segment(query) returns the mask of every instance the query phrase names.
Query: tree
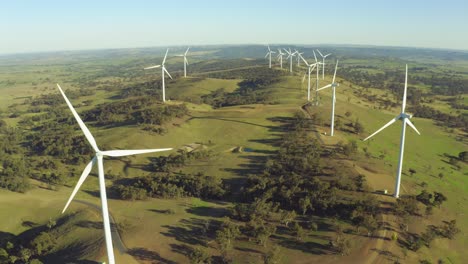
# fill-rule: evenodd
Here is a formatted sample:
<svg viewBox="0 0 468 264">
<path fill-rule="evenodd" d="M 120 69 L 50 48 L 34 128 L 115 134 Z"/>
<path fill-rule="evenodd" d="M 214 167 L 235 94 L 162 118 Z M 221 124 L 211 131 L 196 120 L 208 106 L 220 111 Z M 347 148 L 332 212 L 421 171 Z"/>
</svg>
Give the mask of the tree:
<svg viewBox="0 0 468 264">
<path fill-rule="evenodd" d="M 239 236 L 240 232 L 239 228 L 238 226 L 227 219 L 225 219 L 220 228 L 216 233 L 216 242 L 219 244 L 221 252 L 224 254 L 232 248 L 233 241 Z"/>
<path fill-rule="evenodd" d="M 292 228 L 294 235 L 298 241 L 303 241 L 306 235 L 305 231 L 304 230 L 301 225 L 297 222 L 295 222 Z"/>
<path fill-rule="evenodd" d="M 211 257 L 203 248 L 199 247 L 194 247 L 196 248 L 192 248 L 192 250 L 189 255 L 190 263 L 195 264 L 207 264 L 211 263 Z"/>
<path fill-rule="evenodd" d="M 453 239 L 457 233 L 458 234 L 460 231 L 460 230 L 456 225 L 456 220 L 452 220 L 448 222 L 445 222 L 445 226 L 442 227 L 443 236 L 444 236 L 450 239 Z"/>
<path fill-rule="evenodd" d="M 334 243 L 332 243 L 339 254 L 343 256 L 349 254 L 351 249 L 351 242 L 342 235 L 338 235 Z"/>
<path fill-rule="evenodd" d="M 441 179 L 445 176 L 444 175 L 442 172 L 438 174 L 439 179 Z"/>
<path fill-rule="evenodd" d="M 302 197 L 304 198 L 299 199 L 299 205 L 302 211 L 302 215 L 305 215 L 307 211 L 311 206 L 311 200 L 309 196 Z"/>
<path fill-rule="evenodd" d="M 5 249 L 1 248 L 0 249 L 0 262 L 3 263 L 7 261 L 9 256 L 8 252 Z"/>
<path fill-rule="evenodd" d="M 416 199 L 426 205 L 431 205 L 432 203 L 432 197 L 433 197 L 431 193 L 427 192 L 426 190 L 422 190 L 422 192 L 416 196 Z"/>
<path fill-rule="evenodd" d="M 42 255 L 47 253 L 54 248 L 56 242 L 54 238 L 47 232 L 41 232 L 39 235 L 30 242 L 31 247 L 36 255 Z"/>
<path fill-rule="evenodd" d="M 289 223 L 295 219 L 297 215 L 295 211 L 293 211 L 283 210 L 281 213 L 281 218 L 280 222 L 286 226 L 287 228 L 289 224 Z"/>
<path fill-rule="evenodd" d="M 372 235 L 378 227 L 378 223 L 377 221 L 372 215 L 366 214 L 363 219 L 362 226 L 366 228 L 368 232 L 367 233 L 368 236 Z"/>
<path fill-rule="evenodd" d="M 445 201 L 447 200 L 446 196 L 439 192 L 434 192 L 434 199 L 433 204 L 434 206 L 438 206 L 440 209 L 441 204 Z"/>
<path fill-rule="evenodd" d="M 458 156 L 458 157 L 461 161 L 468 162 L 468 151 L 463 151 L 459 153 Z"/>
<path fill-rule="evenodd" d="M 279 247 L 275 245 L 266 253 L 263 255 L 264 264 L 276 264 L 280 263 L 281 253 Z"/>
<path fill-rule="evenodd" d="M 355 132 L 355 133 L 359 135 L 360 134 L 364 132 L 364 127 L 360 121 L 359 123 L 359 119 L 356 119 L 355 123 L 353 125 Z"/>
<path fill-rule="evenodd" d="M 19 251 L 19 255 L 20 259 L 27 263 L 30 258 L 32 255 L 32 253 L 30 249 L 28 248 L 23 248 Z"/>
</svg>

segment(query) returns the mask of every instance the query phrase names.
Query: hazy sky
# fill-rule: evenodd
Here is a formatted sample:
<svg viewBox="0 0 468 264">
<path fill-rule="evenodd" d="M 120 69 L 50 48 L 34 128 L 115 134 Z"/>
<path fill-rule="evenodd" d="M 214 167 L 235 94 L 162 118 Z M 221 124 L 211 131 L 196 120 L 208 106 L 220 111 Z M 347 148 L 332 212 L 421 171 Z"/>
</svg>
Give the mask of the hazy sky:
<svg viewBox="0 0 468 264">
<path fill-rule="evenodd" d="M 313 44 L 360 44 L 444 48 L 468 50 L 468 0 L 425 0 L 331 0 L 314 1 L 284 0 L 280 1 L 232 0 L 195 0 L 191 1 L 171 0 L 162 1 L 148 0 L 109 1 L 105 0 L 56 1 L 48 0 L 11 0 L 0 3 L 0 54 L 7 53 L 45 51 L 160 46 L 175 45 L 266 43 Z"/>
</svg>

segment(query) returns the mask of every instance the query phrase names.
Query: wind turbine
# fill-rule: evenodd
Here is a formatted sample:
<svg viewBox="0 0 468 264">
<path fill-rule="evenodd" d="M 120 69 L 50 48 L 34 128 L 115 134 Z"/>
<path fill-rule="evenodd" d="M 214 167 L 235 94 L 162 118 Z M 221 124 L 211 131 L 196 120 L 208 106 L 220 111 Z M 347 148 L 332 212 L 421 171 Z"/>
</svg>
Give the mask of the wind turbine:
<svg viewBox="0 0 468 264">
<path fill-rule="evenodd" d="M 300 53 L 298 55 L 304 62 L 308 67 L 307 73 L 305 75 L 304 73 L 304 76 L 302 80 L 302 82 L 304 82 L 306 75 L 307 74 L 308 74 L 308 89 L 307 100 L 310 101 L 310 75 L 314 68 L 318 66 L 318 62 L 317 62 L 313 64 L 308 64 L 308 62 L 302 57 Z"/>
<path fill-rule="evenodd" d="M 179 57 L 183 57 L 184 67 L 184 77 L 187 77 L 186 72 L 186 68 L 188 64 L 188 60 L 187 60 L 186 56 L 188 52 L 190 47 L 189 46 L 184 54 L 176 55 Z"/>
<path fill-rule="evenodd" d="M 396 181 L 394 197 L 397 198 L 399 197 L 401 179 L 401 175 L 403 162 L 404 147 L 405 141 L 405 137 L 406 125 L 408 125 L 415 130 L 418 135 L 420 135 L 420 133 L 411 121 L 412 115 L 408 114 L 405 112 L 407 92 L 408 65 L 406 65 L 406 70 L 404 90 L 401 113 L 378 130 L 368 137 L 363 140 L 365 141 L 372 137 L 392 124 L 397 120 L 401 120 L 403 124 L 402 123 L 402 128 L 400 145 L 400 149 L 398 165 L 397 172 L 397 181 Z"/>
<path fill-rule="evenodd" d="M 269 68 L 271 68 L 271 57 L 273 53 L 277 53 L 271 50 L 269 44 L 268 46 L 268 51 L 266 55 L 265 54 L 265 58 L 269 56 Z"/>
<path fill-rule="evenodd" d="M 104 156 L 117 157 L 140 154 L 164 151 L 171 150 L 171 148 L 159 149 L 135 150 L 120 150 L 100 151 L 94 138 L 75 110 L 58 83 L 57 86 L 65 100 L 68 106 L 79 125 L 83 133 L 95 152 L 95 157 L 87 164 L 62 212 L 62 214 L 64 213 L 71 202 L 84 181 L 89 174 L 93 166 L 97 163 L 100 193 L 101 199 L 104 230 L 108 260 L 110 264 L 114 264 L 115 262 L 112 242 L 111 231 L 107 202 L 106 188 L 104 175 L 103 158 Z"/>
<path fill-rule="evenodd" d="M 325 58 L 329 56 L 330 54 L 331 56 L 331 53 L 324 55 L 317 49 L 318 53 L 319 53 L 323 60 L 322 65 L 323 63 L 322 78 L 323 79 L 324 79 L 325 63 Z"/>
<path fill-rule="evenodd" d="M 167 73 L 170 78 L 173 79 L 172 77 L 166 69 L 165 67 L 165 63 L 167 56 L 168 52 L 168 48 L 165 55 L 165 56 L 161 65 L 157 65 L 144 68 L 144 70 L 145 70 L 162 67 L 162 84 L 163 98 L 163 102 L 165 102 L 165 73 Z"/>
<path fill-rule="evenodd" d="M 295 56 L 296 52 L 292 52 L 290 48 L 289 51 L 285 49 L 284 49 L 287 53 L 288 55 L 286 59 L 288 59 L 289 57 L 290 61 L 290 72 L 292 72 L 292 64 L 293 56 Z"/>
<path fill-rule="evenodd" d="M 281 49 L 278 48 L 278 55 L 277 57 L 280 61 L 280 66 L 282 70 L 283 66 L 282 68 L 283 59 L 283 55 L 284 55 L 286 54 L 282 52 Z"/>
<path fill-rule="evenodd" d="M 338 88 L 339 84 L 335 82 L 336 75 L 338 64 L 338 60 L 337 60 L 335 68 L 335 70 L 332 83 L 325 86 L 317 90 L 318 91 L 331 87 L 332 87 L 332 105 L 331 124 L 331 136 L 335 135 L 334 134 L 334 121 L 335 103 L 336 102 L 335 91 L 337 86 Z"/>
<path fill-rule="evenodd" d="M 303 56 L 301 55 L 305 53 L 302 52 L 302 53 L 297 50 L 295 50 L 295 52 L 298 56 L 297 57 L 297 65 L 299 68 L 300 64 L 300 58 Z"/>
<path fill-rule="evenodd" d="M 316 72 L 316 94 L 315 101 L 316 101 L 315 103 L 317 107 L 319 104 L 318 88 L 319 86 L 319 71 L 320 67 L 318 66 L 322 63 L 320 62 L 318 62 L 315 51 L 313 51 L 314 58 L 317 65 Z"/>
</svg>

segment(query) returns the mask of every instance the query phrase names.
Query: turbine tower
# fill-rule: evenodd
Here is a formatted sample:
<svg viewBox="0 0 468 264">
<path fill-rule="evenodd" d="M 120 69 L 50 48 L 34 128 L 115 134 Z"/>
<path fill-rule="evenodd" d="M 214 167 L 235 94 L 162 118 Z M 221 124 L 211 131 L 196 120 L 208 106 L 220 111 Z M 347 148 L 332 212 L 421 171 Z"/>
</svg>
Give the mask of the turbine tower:
<svg viewBox="0 0 468 264">
<path fill-rule="evenodd" d="M 173 79 L 172 77 L 166 69 L 165 67 L 165 63 L 167 56 L 168 52 L 168 48 L 167 50 L 162 63 L 161 65 L 157 65 L 144 68 L 144 70 L 145 70 L 162 67 L 162 86 L 163 98 L 163 102 L 165 102 L 165 73 L 167 73 L 170 78 Z"/>
<path fill-rule="evenodd" d="M 307 100 L 310 101 L 310 75 L 312 71 L 313 71 L 315 67 L 318 67 L 318 62 L 317 62 L 313 64 L 308 64 L 308 62 L 302 57 L 300 53 L 297 55 L 302 59 L 307 66 L 308 67 L 307 72 L 308 73 L 305 73 L 302 80 L 303 83 L 307 74 L 308 76 L 308 87 Z"/>
<path fill-rule="evenodd" d="M 277 57 L 280 61 L 280 66 L 282 70 L 283 66 L 282 68 L 283 59 L 283 55 L 284 55 L 286 54 L 282 52 L 281 49 L 278 48 L 278 55 Z"/>
<path fill-rule="evenodd" d="M 316 70 L 316 92 L 315 103 L 317 107 L 319 104 L 318 88 L 319 86 L 319 73 L 320 67 L 321 62 L 318 62 L 315 51 L 313 51 L 314 58 L 317 65 Z"/>
<path fill-rule="evenodd" d="M 415 130 L 418 135 L 420 135 L 420 133 L 411 121 L 412 115 L 408 114 L 405 112 L 407 92 L 408 65 L 406 65 L 406 70 L 404 90 L 401 113 L 378 130 L 368 137 L 363 140 L 365 141 L 372 137 L 392 124 L 398 120 L 402 120 L 402 130 L 401 135 L 400 148 L 396 180 L 394 197 L 399 198 L 401 178 L 402 167 L 403 163 L 404 147 L 405 141 L 406 125 L 408 125 Z"/>
<path fill-rule="evenodd" d="M 288 59 L 289 57 L 290 61 L 290 71 L 292 74 L 292 67 L 293 61 L 292 63 L 293 57 L 294 57 L 296 53 L 291 51 L 291 49 L 289 49 L 289 51 L 285 49 L 284 49 L 287 53 L 288 55 L 286 59 Z"/>
<path fill-rule="evenodd" d="M 305 53 L 302 52 L 302 53 L 297 50 L 295 50 L 295 52 L 298 56 L 297 57 L 297 65 L 299 68 L 300 64 L 300 58 L 303 56 L 301 55 Z"/>
<path fill-rule="evenodd" d="M 186 57 L 190 47 L 189 46 L 184 54 L 176 55 L 179 57 L 183 57 L 184 69 L 184 75 L 185 79 L 187 77 L 186 70 L 188 63 L 188 61 Z"/>
<path fill-rule="evenodd" d="M 325 63 L 325 58 L 329 56 L 330 54 L 331 56 L 331 53 L 324 55 L 317 49 L 318 52 L 322 58 L 323 62 L 322 61 L 323 66 L 322 75 L 322 79 L 324 79 Z"/>
<path fill-rule="evenodd" d="M 268 46 L 268 51 L 266 55 L 265 54 L 265 58 L 269 56 L 269 68 L 273 67 L 271 65 L 271 57 L 273 53 L 277 53 L 271 50 L 269 44 Z"/>
<path fill-rule="evenodd" d="M 335 68 L 335 70 L 332 83 L 325 86 L 317 90 L 318 91 L 331 87 L 332 87 L 332 105 L 331 124 L 331 136 L 335 135 L 334 134 L 334 121 L 335 103 L 336 102 L 335 91 L 337 86 L 338 88 L 339 84 L 335 82 L 336 75 L 338 64 L 338 60 L 337 60 Z"/>
<path fill-rule="evenodd" d="M 86 138 L 96 153 L 94 158 L 87 164 L 62 212 L 62 214 L 64 213 L 71 202 L 84 181 L 89 174 L 93 166 L 97 163 L 98 169 L 99 186 L 101 199 L 102 211 L 106 246 L 108 258 L 108 262 L 111 264 L 115 264 L 111 233 L 111 229 L 108 210 L 106 188 L 104 175 L 103 158 L 105 156 L 114 157 L 118 157 L 139 154 L 157 152 L 171 150 L 171 148 L 159 149 L 135 150 L 120 150 L 100 151 L 94 138 L 75 110 L 58 83 L 57 86 L 65 100 L 68 106 L 79 125 Z"/>
</svg>

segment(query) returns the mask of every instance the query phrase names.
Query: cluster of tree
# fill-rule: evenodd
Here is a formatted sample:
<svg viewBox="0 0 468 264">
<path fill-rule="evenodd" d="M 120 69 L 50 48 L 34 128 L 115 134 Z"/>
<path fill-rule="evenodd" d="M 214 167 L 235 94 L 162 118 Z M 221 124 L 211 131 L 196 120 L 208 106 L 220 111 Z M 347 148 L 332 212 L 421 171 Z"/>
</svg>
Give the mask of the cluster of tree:
<svg viewBox="0 0 468 264">
<path fill-rule="evenodd" d="M 267 103 L 269 99 L 268 93 L 265 88 L 279 81 L 279 75 L 275 74 L 276 70 L 270 70 L 268 71 L 255 71 L 256 76 L 251 78 L 246 79 L 238 83 L 238 88 L 231 93 L 227 92 L 222 88 L 214 91 L 209 94 L 202 96 L 202 101 L 207 104 L 209 104 L 216 108 L 227 106 L 261 103 Z"/>
<path fill-rule="evenodd" d="M 125 124 L 139 124 L 162 125 L 174 118 L 178 117 L 182 117 L 189 113 L 185 104 L 177 105 L 167 105 L 159 103 L 159 102 L 151 97 L 140 97 L 138 98 L 133 98 L 126 101 L 106 103 L 99 105 L 83 114 L 83 119 L 87 121 L 96 121 L 97 125 L 108 125 L 117 126 Z"/>
<path fill-rule="evenodd" d="M 418 106 L 414 106 L 409 108 L 410 111 L 414 113 L 415 116 L 423 118 L 427 118 L 435 120 L 441 122 L 442 126 L 456 127 L 464 129 L 466 131 L 468 131 L 468 114 L 464 114 L 462 113 L 457 116 L 455 116 L 443 113 L 431 107 L 424 105 L 420 105 Z"/>
<path fill-rule="evenodd" d="M 59 157 L 66 163 L 73 164 L 78 164 L 83 162 L 93 153 L 92 149 L 86 141 L 86 140 L 82 135 L 75 133 L 76 126 L 75 124 L 71 125 L 67 122 L 62 122 L 59 120 L 49 122 L 45 122 L 41 125 L 35 128 L 27 137 L 27 146 L 31 152 L 37 155 L 47 155 Z"/>
<path fill-rule="evenodd" d="M 422 190 L 421 193 L 414 197 L 416 198 L 416 199 L 427 206 L 436 206 L 440 207 L 442 203 L 446 201 L 447 199 L 445 195 L 439 192 L 435 191 L 434 190 L 433 194 L 429 193 L 427 190 Z"/>
<path fill-rule="evenodd" d="M 169 173 L 167 174 L 160 174 L 147 177 L 141 177 L 132 179 L 126 183 L 116 185 L 114 189 L 120 199 L 131 200 L 145 199 L 148 197 L 172 198 L 187 197 L 194 197 L 212 199 L 219 199 L 223 197 L 225 193 L 223 183 L 219 178 L 211 176 L 206 176 L 201 173 L 193 174 Z"/>
<path fill-rule="evenodd" d="M 201 74 L 206 75 L 212 78 L 231 79 L 242 79 L 251 77 L 256 74 L 249 73 L 249 69 L 252 73 L 252 67 L 256 67 L 260 64 L 264 64 L 264 61 L 255 60 L 235 59 L 224 59 L 222 60 L 215 60 L 205 61 L 197 63 L 192 64 L 188 69 L 188 73 L 197 72 Z M 248 69 L 241 69 L 246 68 Z"/>
<path fill-rule="evenodd" d="M 151 161 L 149 165 L 149 170 L 156 172 L 168 172 L 175 168 L 179 168 L 186 165 L 190 161 L 206 159 L 213 156 L 213 152 L 209 150 L 200 149 L 202 150 L 197 150 L 189 152 L 180 149 L 177 153 L 170 154 L 169 156 L 163 156 L 151 158 Z"/>
<path fill-rule="evenodd" d="M 454 96 L 455 95 L 468 94 L 468 79 L 464 79 L 454 74 L 446 75 L 448 74 L 436 75 L 434 74 L 429 77 L 423 76 L 417 76 L 413 77 L 418 81 L 430 86 L 433 94 L 446 95 Z"/>
<path fill-rule="evenodd" d="M 0 188 L 4 188 L 12 191 L 25 193 L 24 192 L 30 188 L 29 177 L 30 172 L 28 168 L 24 159 L 14 156 L 3 154 L 0 152 L 1 167 L 0 168 Z"/>
<path fill-rule="evenodd" d="M 365 88 L 391 89 L 396 94 L 400 95 L 402 92 L 402 88 L 401 84 L 404 83 L 404 75 L 402 75 L 400 70 L 386 70 L 383 72 L 372 73 L 367 70 L 367 68 L 360 66 L 347 66 L 340 69 L 340 76 L 353 83 Z M 440 75 L 433 74 L 429 77 L 426 75 L 420 75 L 416 74 L 412 76 L 413 82 L 429 86 L 433 94 L 454 96 L 468 93 L 468 80 L 454 74 L 446 75 Z M 416 89 L 408 89 L 408 93 L 412 90 L 418 90 Z M 416 71 L 419 69 L 412 69 Z"/>
<path fill-rule="evenodd" d="M 435 238 L 440 237 L 451 239 L 453 239 L 461 230 L 457 227 L 456 220 L 452 220 L 450 221 L 444 221 L 443 225 L 437 226 L 431 225 L 426 227 L 426 230 L 420 234 L 408 234 L 407 240 L 404 244 L 409 250 L 417 251 L 423 246 L 430 248 L 432 242 Z"/>
<path fill-rule="evenodd" d="M 52 251 L 56 244 L 56 237 L 50 231 L 56 226 L 56 222 L 54 220 L 50 219 L 46 225 L 37 228 L 44 231 L 41 232 L 31 232 L 30 236 L 27 240 L 21 239 L 17 239 L 2 241 L 0 241 L 0 263 L 11 264 L 42 264 L 41 259 Z"/>
</svg>

